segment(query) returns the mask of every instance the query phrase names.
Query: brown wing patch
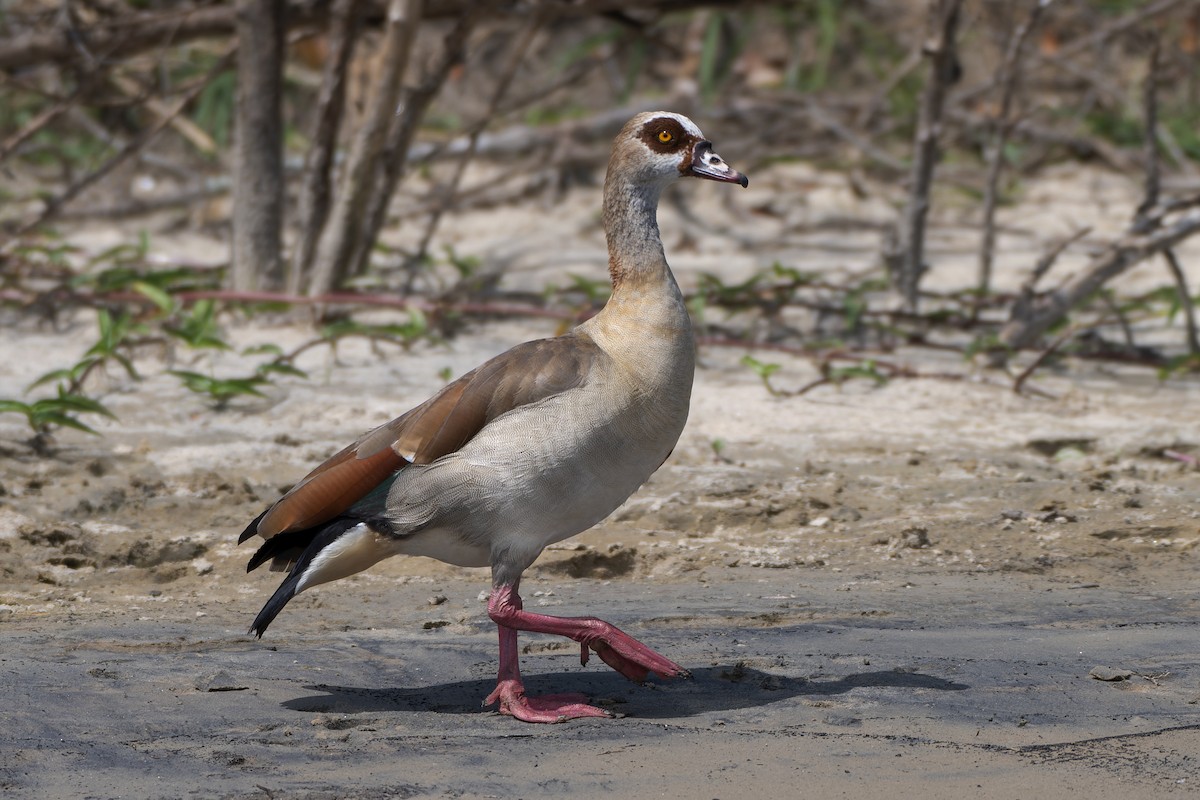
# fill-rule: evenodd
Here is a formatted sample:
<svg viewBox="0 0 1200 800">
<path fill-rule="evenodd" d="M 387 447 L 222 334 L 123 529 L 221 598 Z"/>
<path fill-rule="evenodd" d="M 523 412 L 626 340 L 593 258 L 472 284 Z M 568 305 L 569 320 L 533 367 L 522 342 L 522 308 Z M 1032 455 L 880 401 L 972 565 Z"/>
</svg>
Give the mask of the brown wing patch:
<svg viewBox="0 0 1200 800">
<path fill-rule="evenodd" d="M 274 504 L 259 522 L 257 532 L 266 539 L 284 531 L 299 530 L 326 522 L 351 506 L 396 471 L 406 466 L 407 462 L 390 449 L 384 449 L 369 458 L 358 458 L 352 447 L 345 449 L 321 465 Z"/>
<path fill-rule="evenodd" d="M 427 401 L 394 420 L 373 430 L 313 470 L 284 496 L 260 520 L 256 531 L 265 538 L 329 521 L 355 504 L 394 472 L 412 463 L 427 464 L 462 447 L 491 421 L 509 411 L 580 385 L 586 380 L 595 360 L 604 354 L 585 334 L 571 333 L 564 336 L 520 344 L 451 383 Z"/>
<path fill-rule="evenodd" d="M 508 411 L 580 385 L 586 378 L 600 350 L 586 335 L 572 333 L 561 337 L 525 343 L 509 350 L 455 381 L 428 401 L 363 438 L 357 445 L 359 458 L 370 457 L 382 447 L 388 447 L 411 463 L 426 464 L 460 448 L 488 423 Z"/>
</svg>

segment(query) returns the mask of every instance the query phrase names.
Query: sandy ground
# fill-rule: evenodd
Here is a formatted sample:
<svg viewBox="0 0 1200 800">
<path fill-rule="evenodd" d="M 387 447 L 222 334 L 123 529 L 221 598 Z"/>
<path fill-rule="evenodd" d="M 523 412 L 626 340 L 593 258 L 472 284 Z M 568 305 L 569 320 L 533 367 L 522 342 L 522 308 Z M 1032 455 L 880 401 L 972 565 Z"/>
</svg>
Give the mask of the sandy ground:
<svg viewBox="0 0 1200 800">
<path fill-rule="evenodd" d="M 527 635 L 523 662 L 531 691 L 581 691 L 622 718 L 532 727 L 479 708 L 495 677 L 495 634 L 482 601 L 488 575 L 421 560 L 396 561 L 294 600 L 260 643 L 243 633 L 279 576 L 243 573 L 250 550 L 233 544 L 245 522 L 327 453 L 428 396 L 445 368 L 456 374 L 521 340 L 555 333 L 553 322 L 521 320 L 473 325 L 451 341 L 381 354 L 354 343 L 305 355 L 310 380 L 284 378 L 261 399 L 216 414 L 147 362 L 145 383 L 130 387 L 116 376 L 99 388 L 120 419 L 102 423 L 103 439 L 66 433 L 55 459 L 27 455 L 17 417 L 0 415 L 0 789 L 6 797 L 768 797 L 995 797 L 1187 797 L 1200 789 L 1200 475 L 1163 452 L 1200 453 L 1200 386 L 1193 380 L 1159 381 L 1147 371 L 1071 364 L 1036 379 L 1055 399 L 1014 396 L 1000 377 L 926 351 L 899 354 L 906 363 L 965 376 L 819 389 L 800 398 L 772 398 L 732 349 L 703 349 L 690 422 L 671 461 L 609 521 L 547 552 L 522 584 L 528 604 L 551 613 L 601 615 L 693 670 L 693 680 L 631 685 L 596 660 L 583 668 L 571 643 Z M 881 214 L 869 200 L 852 206 L 839 179 L 784 165 L 763 177 L 764 195 L 723 196 L 703 186 L 690 210 L 696 219 L 722 219 L 708 235 L 667 206 L 661 218 L 671 260 L 686 287 L 706 268 L 734 279 L 779 258 L 804 268 L 862 269 L 877 246 L 875 235 L 827 232 L 814 214 Z M 604 275 L 594 188 L 565 198 L 567 247 L 544 232 L 540 208 L 463 216 L 445 234 L 460 252 L 493 254 L 510 286 L 535 289 L 568 273 Z M 1030 187 L 1024 203 L 1006 211 L 1006 263 L 1026 263 L 1041 241 L 1076 223 L 1118 224 L 1137 192 L 1100 173 Z M 73 361 L 88 345 L 92 322 L 84 317 L 55 332 L 24 319 L 0 333 L 0 396 L 13 396 L 44 370 Z M 312 335 L 302 324 L 261 318 L 229 322 L 232 340 L 296 345 Z M 934 232 L 942 259 L 942 286 L 954 286 L 968 268 L 971 233 L 948 222 Z M 772 353 L 781 387 L 799 386 L 816 376 L 808 362 Z M 79 238 L 102 248 L 109 232 L 82 230 Z M 237 356 L 222 355 L 212 368 L 236 372 Z M 787 206 L 787 187 L 808 187 Z"/>
</svg>

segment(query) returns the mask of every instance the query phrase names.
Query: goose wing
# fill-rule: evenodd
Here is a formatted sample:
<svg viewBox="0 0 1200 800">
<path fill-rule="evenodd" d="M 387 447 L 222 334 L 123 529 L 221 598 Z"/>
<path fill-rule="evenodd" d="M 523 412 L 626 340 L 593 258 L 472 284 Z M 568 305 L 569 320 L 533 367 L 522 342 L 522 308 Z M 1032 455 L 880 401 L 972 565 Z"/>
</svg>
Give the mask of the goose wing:
<svg viewBox="0 0 1200 800">
<path fill-rule="evenodd" d="M 401 416 L 370 431 L 314 469 L 246 528 L 238 539 L 240 544 L 256 534 L 268 539 L 280 533 L 314 527 L 331 520 L 351 507 L 398 471 L 412 464 L 427 464 L 462 447 L 494 419 L 514 409 L 582 385 L 604 353 L 587 334 L 573 332 L 563 336 L 520 344 L 450 383 L 430 399 Z"/>
</svg>

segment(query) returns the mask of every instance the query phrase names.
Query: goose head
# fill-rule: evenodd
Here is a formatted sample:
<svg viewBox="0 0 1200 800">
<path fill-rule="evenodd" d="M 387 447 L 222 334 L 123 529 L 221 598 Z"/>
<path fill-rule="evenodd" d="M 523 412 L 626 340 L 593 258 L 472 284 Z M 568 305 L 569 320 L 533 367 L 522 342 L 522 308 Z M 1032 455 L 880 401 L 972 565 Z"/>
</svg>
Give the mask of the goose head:
<svg viewBox="0 0 1200 800">
<path fill-rule="evenodd" d="M 656 111 L 637 114 L 624 127 L 615 140 L 610 167 L 610 174 L 614 169 L 635 183 L 660 188 L 681 177 L 693 177 L 748 186 L 748 178 L 728 165 L 714 150 L 697 125 L 687 117 L 673 112 Z"/>
</svg>

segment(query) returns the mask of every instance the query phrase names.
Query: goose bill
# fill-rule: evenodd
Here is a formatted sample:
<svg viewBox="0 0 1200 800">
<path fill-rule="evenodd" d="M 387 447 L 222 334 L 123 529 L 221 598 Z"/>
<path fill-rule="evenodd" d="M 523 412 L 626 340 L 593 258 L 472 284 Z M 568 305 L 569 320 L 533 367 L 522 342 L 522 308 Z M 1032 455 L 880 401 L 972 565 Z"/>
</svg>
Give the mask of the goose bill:
<svg viewBox="0 0 1200 800">
<path fill-rule="evenodd" d="M 711 143 L 707 141 L 699 141 L 695 147 L 691 164 L 691 174 L 697 177 L 723 182 L 736 183 L 744 188 L 748 186 L 748 178 L 728 165 L 720 156 L 713 151 Z"/>
</svg>

